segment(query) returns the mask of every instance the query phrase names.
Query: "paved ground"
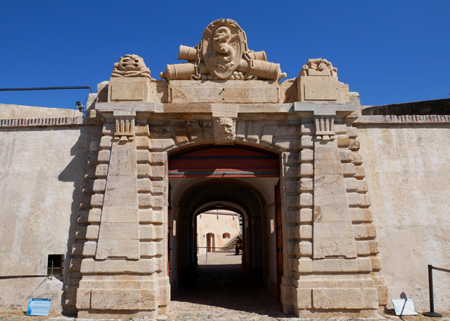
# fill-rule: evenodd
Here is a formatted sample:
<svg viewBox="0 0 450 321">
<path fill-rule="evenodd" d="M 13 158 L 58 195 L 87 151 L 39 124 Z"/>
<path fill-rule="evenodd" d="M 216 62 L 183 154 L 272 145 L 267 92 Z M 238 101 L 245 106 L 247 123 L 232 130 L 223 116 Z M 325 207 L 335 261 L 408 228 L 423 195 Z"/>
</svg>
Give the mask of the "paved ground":
<svg viewBox="0 0 450 321">
<path fill-rule="evenodd" d="M 189 284 L 181 288 L 172 298 L 170 313 L 165 320 L 193 321 L 198 320 L 216 320 L 220 321 L 233 320 L 259 320 L 263 321 L 284 320 L 301 320 L 292 315 L 286 315 L 281 312 L 281 304 L 274 298 L 267 294 L 260 281 L 242 273 L 240 267 L 241 256 L 236 256 L 231 253 L 208 253 L 207 263 L 205 254 L 198 257 L 199 267 L 198 271 Z M 51 315 L 47 317 L 27 317 L 22 311 L 12 313 L 0 313 L 0 321 L 26 321 L 51 320 L 55 321 L 82 320 L 68 317 L 63 317 L 56 315 Z M 450 314 L 446 314 L 443 319 L 429 318 L 422 315 L 414 316 L 397 317 L 392 315 L 383 315 L 386 319 L 398 321 L 415 321 L 450 320 Z"/>
</svg>

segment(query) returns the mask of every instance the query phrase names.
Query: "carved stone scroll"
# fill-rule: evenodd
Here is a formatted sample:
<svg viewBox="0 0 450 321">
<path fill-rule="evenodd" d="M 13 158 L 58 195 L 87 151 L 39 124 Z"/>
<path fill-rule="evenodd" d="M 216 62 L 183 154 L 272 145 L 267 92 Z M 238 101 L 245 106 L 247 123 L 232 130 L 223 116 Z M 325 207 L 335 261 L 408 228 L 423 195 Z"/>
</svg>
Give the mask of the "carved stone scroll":
<svg viewBox="0 0 450 321">
<path fill-rule="evenodd" d="M 267 62 L 265 51 L 257 52 L 248 49 L 246 37 L 245 33 L 236 22 L 230 19 L 220 19 L 213 22 L 204 30 L 202 39 L 198 46 L 192 47 L 180 45 L 178 58 L 187 60 L 187 63 L 180 64 L 168 65 L 165 72 L 161 73 L 161 77 L 167 80 L 210 80 L 214 79 L 225 80 L 249 80 L 253 79 L 268 80 L 278 80 L 286 77 L 286 74 L 281 72 L 280 65 L 275 63 Z"/>
</svg>

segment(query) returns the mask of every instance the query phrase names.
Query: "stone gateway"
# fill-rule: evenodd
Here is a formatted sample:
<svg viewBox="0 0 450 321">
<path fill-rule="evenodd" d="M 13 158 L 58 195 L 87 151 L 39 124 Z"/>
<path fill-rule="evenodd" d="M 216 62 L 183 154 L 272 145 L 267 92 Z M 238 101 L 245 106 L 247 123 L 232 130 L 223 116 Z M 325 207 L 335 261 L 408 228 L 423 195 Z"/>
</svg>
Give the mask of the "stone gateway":
<svg viewBox="0 0 450 321">
<path fill-rule="evenodd" d="M 435 101 L 440 113 L 432 114 L 433 108 L 419 108 L 432 102 L 365 108 L 360 105 L 359 95 L 339 80 L 337 70 L 329 60 L 318 58 L 307 60 L 297 78 L 280 81 L 286 77 L 278 63 L 269 62 L 265 52 L 249 50 L 246 34 L 234 20 L 220 19 L 207 26 L 197 47 L 180 46 L 179 57 L 184 63 L 168 65 L 160 80 L 153 79 L 144 59 L 134 54 L 127 54 L 115 63 L 110 80 L 98 84 L 98 93 L 89 95 L 86 116 L 74 111 L 0 105 L 0 164 L 1 247 L 4 258 L 0 264 L 1 310 L 23 310 L 30 295 L 53 298 L 53 311 L 75 313 L 82 318 L 157 318 L 170 310 L 171 291 L 187 280 L 197 264 L 195 220 L 198 214 L 221 208 L 242 215 L 243 269 L 261 278 L 268 290 L 268 295 L 278 296 L 284 310 L 303 318 L 376 318 L 402 291 L 414 300 L 419 311 L 428 311 L 427 264 L 450 267 L 448 178 L 450 171 L 450 117 L 448 111 L 449 100 Z M 445 275 L 435 289 L 439 311 L 450 311 L 450 281 Z"/>
</svg>

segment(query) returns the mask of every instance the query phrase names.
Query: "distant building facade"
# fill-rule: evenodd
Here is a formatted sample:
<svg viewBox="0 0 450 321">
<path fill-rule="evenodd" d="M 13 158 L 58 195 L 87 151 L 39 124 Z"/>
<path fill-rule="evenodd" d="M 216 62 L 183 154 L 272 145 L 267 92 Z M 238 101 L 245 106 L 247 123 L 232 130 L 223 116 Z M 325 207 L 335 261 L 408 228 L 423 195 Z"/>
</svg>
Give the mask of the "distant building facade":
<svg viewBox="0 0 450 321">
<path fill-rule="evenodd" d="M 280 81 L 284 76 L 279 65 L 267 61 L 266 53 L 249 50 L 244 32 L 234 20 L 221 19 L 211 23 L 204 31 L 200 44 L 195 47 L 180 46 L 179 58 L 188 62 L 168 66 L 161 80 L 154 80 L 141 57 L 127 54 L 115 64 L 110 80 L 98 84 L 98 93 L 89 95 L 86 116 L 73 111 L 23 106 L 0 105 L 0 214 L 0 246 L 3 259 L 0 263 L 0 310 L 24 310 L 29 297 L 52 298 L 52 310 L 73 313 L 85 318 L 158 317 L 170 309 L 170 294 L 196 266 L 198 240 L 195 219 L 200 213 L 220 209 L 232 211 L 242 216 L 243 268 L 259 276 L 273 295 L 278 295 L 284 310 L 306 318 L 345 316 L 351 318 L 374 317 L 404 291 L 420 311 L 428 310 L 427 264 L 449 268 L 450 218 L 449 214 L 450 132 L 449 100 L 392 106 L 362 107 L 358 95 L 338 80 L 336 68 L 326 59 L 309 59 L 295 79 Z M 450 279 L 444 277 L 435 283 L 436 309 L 450 312 Z"/>
</svg>

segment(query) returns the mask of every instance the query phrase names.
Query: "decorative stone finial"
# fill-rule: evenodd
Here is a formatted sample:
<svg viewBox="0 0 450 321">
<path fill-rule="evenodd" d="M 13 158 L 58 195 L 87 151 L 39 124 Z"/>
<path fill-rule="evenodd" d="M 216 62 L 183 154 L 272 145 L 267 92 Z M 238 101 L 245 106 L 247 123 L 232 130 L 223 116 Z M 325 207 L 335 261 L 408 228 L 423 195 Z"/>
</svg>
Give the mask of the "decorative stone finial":
<svg viewBox="0 0 450 321">
<path fill-rule="evenodd" d="M 120 58 L 119 62 L 114 64 L 114 67 L 112 72 L 111 77 L 146 77 L 151 78 L 149 68 L 146 67 L 144 60 L 140 56 L 133 54 L 126 54 L 125 56 Z"/>
<path fill-rule="evenodd" d="M 334 68 L 331 63 L 325 59 L 319 58 L 315 58 L 317 59 L 310 59 L 308 60 L 306 65 L 303 66 L 301 72 L 300 71 L 300 76 L 333 76 L 337 77 L 337 68 Z"/>
<path fill-rule="evenodd" d="M 204 30 L 202 39 L 198 46 L 192 47 L 180 46 L 178 58 L 188 60 L 188 63 L 169 65 L 164 73 L 161 73 L 161 77 L 167 80 L 205 80 L 209 79 L 230 80 L 249 80 L 253 79 L 268 80 L 278 80 L 286 77 L 286 74 L 281 72 L 280 65 L 275 63 L 267 62 L 265 51 L 257 52 L 249 50 L 247 45 L 246 34 L 234 20 L 228 19 L 220 19 L 213 22 Z"/>
</svg>

